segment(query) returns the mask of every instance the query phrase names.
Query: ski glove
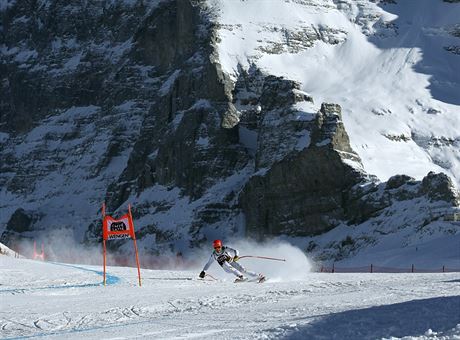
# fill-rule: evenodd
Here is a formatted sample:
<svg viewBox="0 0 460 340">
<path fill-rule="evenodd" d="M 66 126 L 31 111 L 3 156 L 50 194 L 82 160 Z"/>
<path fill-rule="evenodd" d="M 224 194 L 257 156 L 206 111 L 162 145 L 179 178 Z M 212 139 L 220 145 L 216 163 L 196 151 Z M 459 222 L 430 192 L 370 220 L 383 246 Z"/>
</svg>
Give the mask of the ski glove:
<svg viewBox="0 0 460 340">
<path fill-rule="evenodd" d="M 200 278 L 204 278 L 205 276 L 205 271 L 201 271 L 199 275 Z"/>
<path fill-rule="evenodd" d="M 239 260 L 239 256 L 234 256 L 233 259 L 234 263 L 235 262 Z"/>
<path fill-rule="evenodd" d="M 231 257 L 225 254 L 222 254 L 224 255 L 220 255 L 217 259 L 217 261 L 221 266 L 225 263 L 223 262 L 227 262 L 230 261 Z"/>
</svg>

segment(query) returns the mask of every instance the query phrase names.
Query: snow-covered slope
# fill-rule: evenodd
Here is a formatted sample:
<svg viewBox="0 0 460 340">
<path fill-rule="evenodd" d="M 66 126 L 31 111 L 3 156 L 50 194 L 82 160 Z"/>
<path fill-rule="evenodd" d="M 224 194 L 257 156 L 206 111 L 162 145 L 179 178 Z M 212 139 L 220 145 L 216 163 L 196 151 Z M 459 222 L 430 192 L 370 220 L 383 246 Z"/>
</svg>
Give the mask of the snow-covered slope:
<svg viewBox="0 0 460 340">
<path fill-rule="evenodd" d="M 306 267 L 301 279 L 292 281 L 288 274 L 280 280 L 268 281 L 262 284 L 250 283 L 233 284 L 228 276 L 221 276 L 218 281 L 197 279 L 198 268 L 190 271 L 162 271 L 142 270 L 142 287 L 137 286 L 136 269 L 109 266 L 107 286 L 102 285 L 102 266 L 71 265 L 16 259 L 0 255 L 0 339 L 129 339 L 133 338 L 154 339 L 200 339 L 205 338 L 234 339 L 419 339 L 457 339 L 460 335 L 458 273 L 414 274 L 345 274 L 309 273 Z M 218 276 L 221 270 L 212 266 L 210 274 Z"/>
<path fill-rule="evenodd" d="M 218 50 L 223 69 L 236 79 L 242 67 L 248 70 L 253 64 L 268 73 L 299 81 L 302 85 L 302 90 L 312 95 L 318 107 L 324 101 L 342 105 L 345 127 L 350 137 L 351 145 L 361 158 L 366 171 L 377 176 L 384 181 L 393 175 L 403 173 L 420 179 L 430 171 L 442 171 L 455 179 L 458 187 L 460 180 L 460 56 L 449 50 L 448 46 L 458 46 L 460 42 L 458 31 L 460 12 L 459 4 L 428 0 L 413 1 L 321 0 L 289 1 L 229 1 L 209 0 L 210 4 L 216 9 L 217 20 L 220 24 Z"/>
<path fill-rule="evenodd" d="M 18 258 L 23 256 L 21 256 L 16 252 L 12 250 L 6 246 L 4 244 L 0 243 L 0 255 L 5 256 L 10 256 Z"/>
</svg>

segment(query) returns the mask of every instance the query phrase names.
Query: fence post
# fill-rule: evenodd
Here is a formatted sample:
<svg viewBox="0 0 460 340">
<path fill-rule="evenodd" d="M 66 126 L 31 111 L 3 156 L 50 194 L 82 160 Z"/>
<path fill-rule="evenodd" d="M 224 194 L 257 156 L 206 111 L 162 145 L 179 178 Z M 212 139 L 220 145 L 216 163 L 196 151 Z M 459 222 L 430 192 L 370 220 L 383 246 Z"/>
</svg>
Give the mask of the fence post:
<svg viewBox="0 0 460 340">
<path fill-rule="evenodd" d="M 332 273 L 336 272 L 335 271 L 335 263 L 333 263 L 332 269 Z"/>
<path fill-rule="evenodd" d="M 414 273 L 414 264 L 412 264 L 411 272 Z"/>
<path fill-rule="evenodd" d="M 371 264 L 370 267 L 370 273 L 373 273 L 373 264 Z"/>
<path fill-rule="evenodd" d="M 443 265 L 442 270 L 443 274 L 445 271 L 445 265 Z"/>
</svg>

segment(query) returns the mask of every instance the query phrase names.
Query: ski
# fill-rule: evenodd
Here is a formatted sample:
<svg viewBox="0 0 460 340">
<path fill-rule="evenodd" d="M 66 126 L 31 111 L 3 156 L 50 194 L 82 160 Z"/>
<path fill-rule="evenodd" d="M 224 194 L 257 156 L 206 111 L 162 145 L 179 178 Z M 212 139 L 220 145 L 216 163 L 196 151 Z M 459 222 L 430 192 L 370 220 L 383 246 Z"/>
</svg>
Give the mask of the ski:
<svg viewBox="0 0 460 340">
<path fill-rule="evenodd" d="M 234 283 L 250 282 L 261 283 L 265 282 L 267 280 L 265 276 L 264 277 L 263 275 L 256 278 L 248 279 L 250 278 L 236 279 L 235 279 Z"/>
</svg>

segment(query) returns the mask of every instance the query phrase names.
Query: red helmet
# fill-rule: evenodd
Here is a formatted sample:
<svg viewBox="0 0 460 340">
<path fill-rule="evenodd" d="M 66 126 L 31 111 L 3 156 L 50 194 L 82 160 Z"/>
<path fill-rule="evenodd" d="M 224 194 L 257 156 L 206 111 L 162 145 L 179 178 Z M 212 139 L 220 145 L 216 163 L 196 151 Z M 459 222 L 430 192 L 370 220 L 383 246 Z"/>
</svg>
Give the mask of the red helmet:
<svg viewBox="0 0 460 340">
<path fill-rule="evenodd" d="M 217 239 L 218 240 L 214 240 L 213 242 L 213 246 L 214 248 L 218 247 L 222 247 L 222 241 Z"/>
</svg>

